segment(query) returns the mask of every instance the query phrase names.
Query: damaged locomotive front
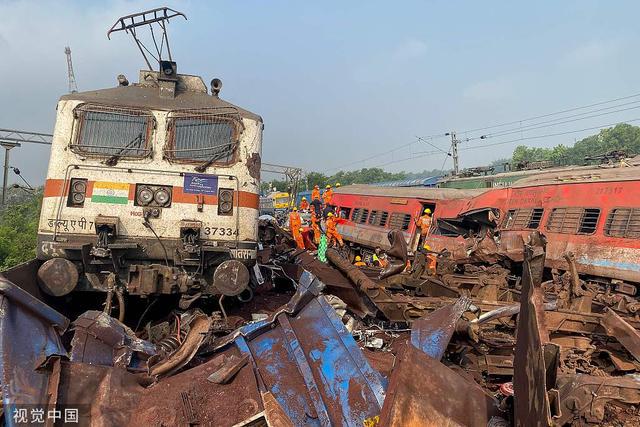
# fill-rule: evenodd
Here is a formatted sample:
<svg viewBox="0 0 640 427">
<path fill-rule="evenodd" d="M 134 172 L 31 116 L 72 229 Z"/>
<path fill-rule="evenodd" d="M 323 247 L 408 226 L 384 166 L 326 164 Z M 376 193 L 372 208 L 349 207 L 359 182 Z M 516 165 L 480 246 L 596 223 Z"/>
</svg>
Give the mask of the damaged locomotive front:
<svg viewBox="0 0 640 427">
<path fill-rule="evenodd" d="M 108 291 L 115 286 L 131 295 L 171 294 L 236 296 L 248 289 L 252 268 L 256 262 L 259 174 L 263 123 L 261 117 L 220 99 L 221 80 L 211 80 L 211 95 L 201 77 L 178 74 L 175 61 L 160 61 L 160 71 L 142 70 L 139 83 L 130 85 L 124 76 L 118 76 L 119 85 L 114 88 L 64 95 L 59 102 L 38 233 L 37 256 L 43 263 L 38 272 L 40 288 L 49 295 L 60 296 L 79 290 Z"/>
</svg>

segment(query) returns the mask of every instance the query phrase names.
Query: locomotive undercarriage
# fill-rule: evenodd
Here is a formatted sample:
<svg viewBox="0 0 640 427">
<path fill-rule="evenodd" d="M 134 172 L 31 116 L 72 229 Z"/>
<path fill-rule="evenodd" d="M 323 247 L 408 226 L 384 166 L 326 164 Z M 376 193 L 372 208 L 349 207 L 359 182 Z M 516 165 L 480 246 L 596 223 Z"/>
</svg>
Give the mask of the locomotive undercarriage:
<svg viewBox="0 0 640 427">
<path fill-rule="evenodd" d="M 212 296 L 217 295 L 236 296 L 248 291 L 251 277 L 250 269 L 255 263 L 256 242 L 228 241 L 201 241 L 191 229 L 184 229 L 180 240 L 174 239 L 139 238 L 135 239 L 119 238 L 105 238 L 82 235 L 64 235 L 67 242 L 47 240 L 49 236 L 39 236 L 38 258 L 46 260 L 38 271 L 39 284 L 42 290 L 49 295 L 62 296 L 74 291 L 96 291 L 109 292 L 113 285 L 111 277 L 115 277 L 116 286 L 130 295 L 146 296 L 164 294 L 182 294 L 187 299 L 196 299 L 201 296 Z"/>
</svg>

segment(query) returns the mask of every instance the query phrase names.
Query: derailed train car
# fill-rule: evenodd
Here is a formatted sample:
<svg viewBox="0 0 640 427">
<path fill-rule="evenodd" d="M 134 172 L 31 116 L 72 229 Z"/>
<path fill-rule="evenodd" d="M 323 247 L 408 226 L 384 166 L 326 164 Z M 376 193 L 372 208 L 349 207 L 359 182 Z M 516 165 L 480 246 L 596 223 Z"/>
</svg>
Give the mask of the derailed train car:
<svg viewBox="0 0 640 427">
<path fill-rule="evenodd" d="M 261 145 L 263 125 L 261 117 L 219 99 L 220 79 L 211 80 L 211 95 L 201 77 L 178 74 L 175 62 L 160 61 L 160 71 L 141 70 L 138 83 L 129 85 L 124 76 L 119 76 L 118 87 L 65 95 L 59 101 L 38 233 L 37 257 L 44 262 L 38 272 L 39 285 L 47 294 L 59 296 L 78 290 L 107 290 L 116 286 L 132 295 L 180 293 L 187 295 L 238 295 L 247 288 L 256 258 Z"/>
<path fill-rule="evenodd" d="M 495 259 L 495 255 L 506 257 L 518 262 L 522 261 L 523 239 L 533 231 L 541 231 L 548 240 L 545 266 L 550 269 L 569 270 L 567 255 L 572 254 L 577 272 L 593 281 L 612 285 L 615 289 L 627 294 L 635 295 L 640 281 L 640 269 L 636 261 L 640 256 L 640 197 L 638 191 L 640 168 L 636 157 L 625 164 L 599 167 L 569 168 L 524 179 L 510 187 L 480 190 L 426 189 L 396 189 L 367 186 L 346 187 L 336 192 L 334 201 L 349 219 L 340 227 L 345 239 L 354 245 L 370 249 L 376 246 L 385 248 L 387 231 L 392 228 L 402 229 L 411 251 L 417 249 L 418 233 L 414 222 L 424 208 L 429 207 L 433 212 L 433 224 L 426 241 L 432 250 L 440 252 L 446 250 L 453 258 L 461 261 L 479 256 L 490 255 L 485 259 Z"/>
</svg>

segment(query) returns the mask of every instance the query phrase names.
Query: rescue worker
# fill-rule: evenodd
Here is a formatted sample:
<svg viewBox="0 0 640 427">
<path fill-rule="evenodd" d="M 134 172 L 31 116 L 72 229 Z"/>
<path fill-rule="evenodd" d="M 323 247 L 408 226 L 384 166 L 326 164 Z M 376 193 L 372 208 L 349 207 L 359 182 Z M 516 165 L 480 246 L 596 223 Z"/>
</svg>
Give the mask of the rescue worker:
<svg viewBox="0 0 640 427">
<path fill-rule="evenodd" d="M 426 266 L 428 270 L 429 270 L 431 274 L 435 274 L 436 272 L 437 260 L 436 254 L 433 253 L 430 246 L 429 245 L 425 243 L 423 247 L 427 252 L 426 257 L 427 264 Z"/>
<path fill-rule="evenodd" d="M 303 229 L 304 228 L 300 227 L 299 228 L 292 230 L 292 232 L 294 239 L 296 243 L 296 247 L 299 249 L 305 249 L 305 247 L 304 240 L 302 235 Z"/>
<path fill-rule="evenodd" d="M 332 201 L 333 192 L 331 188 L 331 185 L 326 185 L 326 189 L 322 196 L 323 198 L 324 203 L 326 206 L 330 206 Z"/>
<path fill-rule="evenodd" d="M 314 233 L 313 240 L 316 245 L 318 245 L 320 241 L 320 238 L 321 232 L 319 223 L 318 218 L 314 212 L 312 212 L 311 217 L 311 221 L 313 233 Z"/>
<path fill-rule="evenodd" d="M 337 230 L 337 224 L 333 213 L 329 212 L 327 216 L 326 225 L 326 234 L 328 241 L 330 245 L 334 243 L 334 241 L 338 243 L 340 247 L 345 246 L 341 235 Z"/>
<path fill-rule="evenodd" d="M 309 208 L 309 204 L 306 198 L 306 197 L 303 196 L 300 203 L 300 210 L 308 210 Z"/>
<path fill-rule="evenodd" d="M 373 263 L 374 265 L 382 268 L 386 268 L 389 264 L 386 254 L 383 253 L 380 247 L 376 247 L 373 256 Z"/>
<path fill-rule="evenodd" d="M 431 209 L 425 208 L 422 216 L 415 221 L 416 225 L 420 228 L 420 241 L 423 242 L 428 233 L 431 226 L 432 219 L 431 216 Z"/>
<path fill-rule="evenodd" d="M 336 188 L 340 188 L 341 186 L 341 185 L 338 181 L 335 185 Z"/>
<path fill-rule="evenodd" d="M 292 234 L 301 227 L 302 223 L 302 221 L 296 207 L 293 207 L 293 208 L 289 215 L 289 229 L 292 233 Z"/>
<path fill-rule="evenodd" d="M 366 263 L 362 261 L 361 255 L 360 257 L 359 255 L 355 257 L 355 259 L 354 266 L 361 267 L 366 266 Z"/>
<path fill-rule="evenodd" d="M 315 185 L 312 191 L 311 196 L 312 201 L 319 200 L 320 200 L 320 193 L 319 186 L 317 185 Z"/>
</svg>

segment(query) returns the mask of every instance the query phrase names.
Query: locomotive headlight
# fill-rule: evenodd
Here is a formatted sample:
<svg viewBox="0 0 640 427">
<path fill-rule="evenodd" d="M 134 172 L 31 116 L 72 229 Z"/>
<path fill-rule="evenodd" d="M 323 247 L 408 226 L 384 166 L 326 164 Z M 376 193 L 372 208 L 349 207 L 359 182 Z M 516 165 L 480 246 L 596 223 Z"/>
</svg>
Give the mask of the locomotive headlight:
<svg viewBox="0 0 640 427">
<path fill-rule="evenodd" d="M 76 207 L 82 207 L 85 201 L 87 186 L 87 179 L 81 178 L 73 178 L 70 180 L 69 193 L 67 201 L 67 206 Z"/>
<path fill-rule="evenodd" d="M 170 194 L 166 189 L 162 188 L 157 190 L 156 191 L 153 197 L 156 203 L 161 206 L 165 206 L 169 203 L 171 198 Z"/>
<path fill-rule="evenodd" d="M 233 211 L 233 190 L 231 189 L 220 188 L 218 192 L 218 215 L 232 215 Z"/>
<path fill-rule="evenodd" d="M 146 187 L 142 187 L 138 189 L 137 198 L 138 204 L 145 206 L 152 202 L 154 199 L 154 194 L 151 189 L 150 189 Z"/>
</svg>

